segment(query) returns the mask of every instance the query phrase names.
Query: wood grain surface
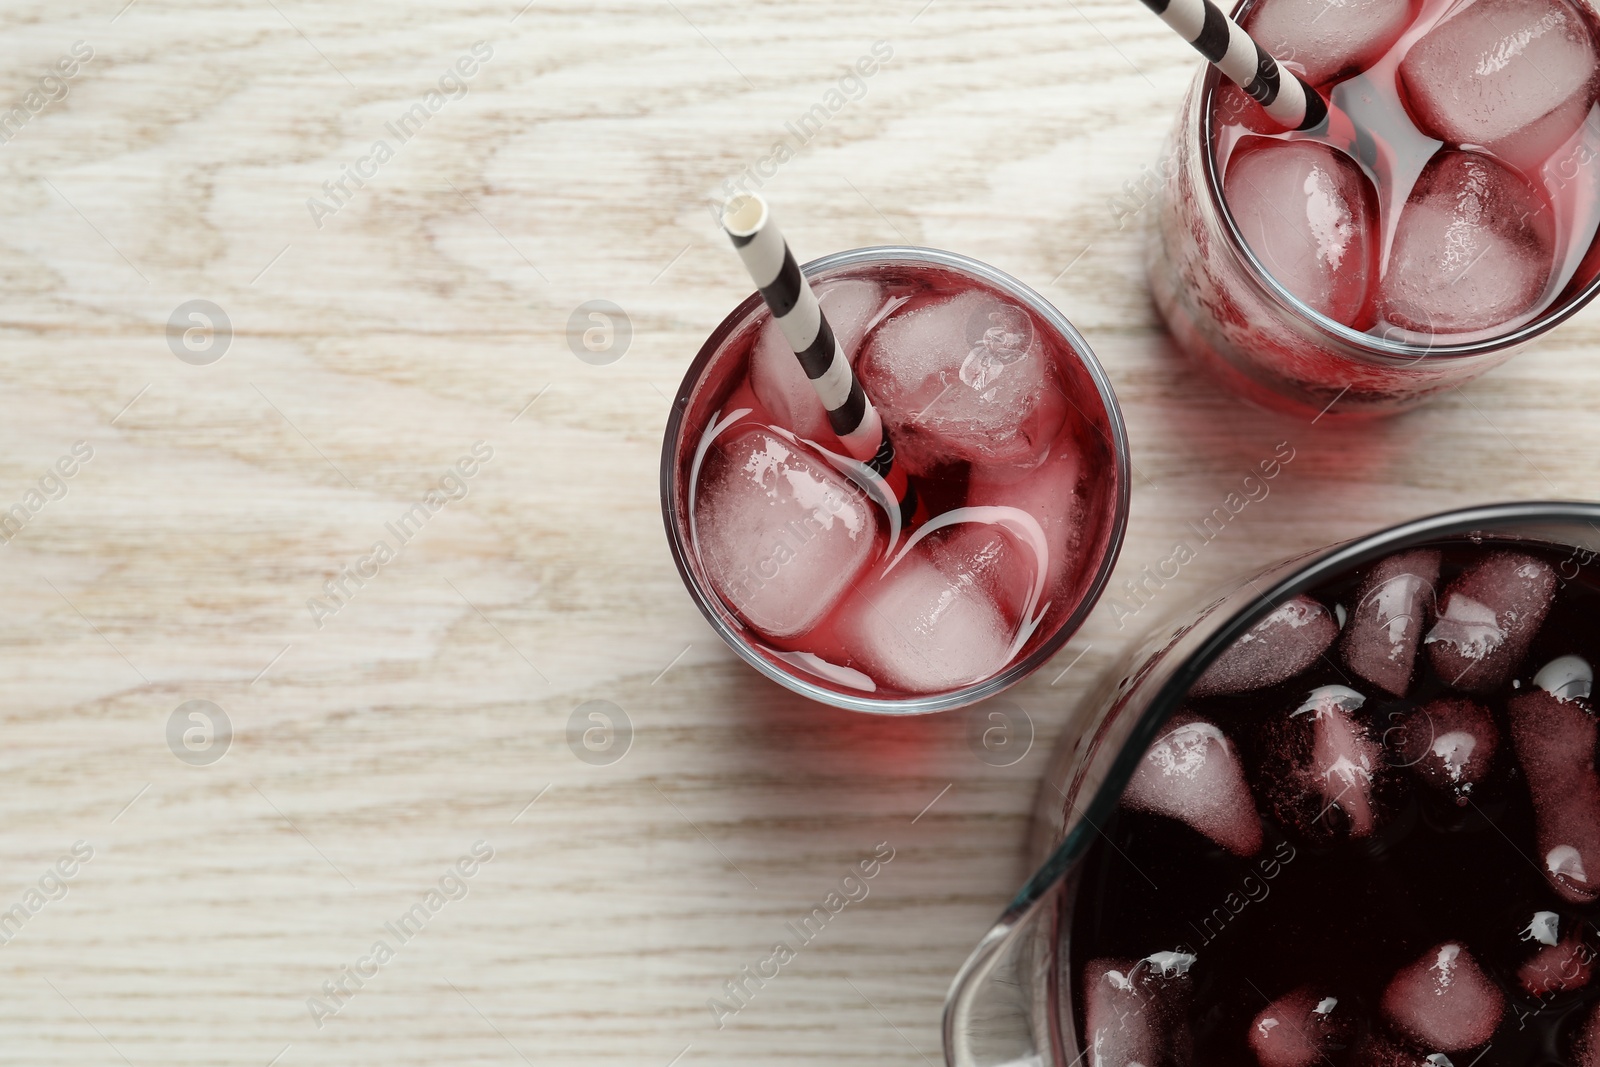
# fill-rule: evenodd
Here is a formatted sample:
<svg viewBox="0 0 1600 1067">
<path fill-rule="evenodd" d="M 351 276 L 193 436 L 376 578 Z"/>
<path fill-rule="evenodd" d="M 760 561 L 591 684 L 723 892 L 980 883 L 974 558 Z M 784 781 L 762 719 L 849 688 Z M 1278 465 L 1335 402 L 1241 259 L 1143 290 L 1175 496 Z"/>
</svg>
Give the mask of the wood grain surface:
<svg viewBox="0 0 1600 1067">
<path fill-rule="evenodd" d="M 1246 409 L 1185 368 L 1157 325 L 1140 271 L 1143 213 L 1118 211 L 1160 150 L 1196 58 L 1134 0 L 602 3 L 12 0 L 0 12 L 0 103 L 27 113 L 0 150 L 0 505 L 26 517 L 1 548 L 0 913 L 0 1040 L 3 1063 L 111 1065 L 939 1063 L 938 1014 L 952 973 L 1022 879 L 1028 812 L 1048 748 L 1081 725 L 1079 699 L 1147 625 L 1227 576 L 1419 513 L 1493 499 L 1592 495 L 1600 426 L 1600 320 L 1585 312 L 1508 366 L 1408 417 L 1352 429 L 1293 422 Z M 657 464 L 668 399 L 703 338 L 750 287 L 706 210 L 727 182 L 756 165 L 800 255 L 902 241 L 948 248 L 992 263 L 1048 294 L 1086 334 L 1120 392 L 1137 468 L 1131 519 L 1115 586 L 1155 562 L 1283 441 L 1295 451 L 1283 474 L 1132 620 L 1103 605 L 1054 663 L 1010 694 L 1031 720 L 1032 750 L 1010 767 L 980 760 L 968 738 L 983 711 L 901 722 L 835 712 L 789 696 L 734 660 L 690 605 L 660 528 Z M 869 887 L 722 1026 L 707 1005 L 883 842 L 894 852 Z M 578 344 L 593 299 L 622 308 L 606 364 Z M 615 705 L 610 755 L 579 759 L 590 700 Z M 191 735 L 190 700 L 222 708 L 233 734 Z M 878 43 L 892 55 L 858 83 L 846 75 Z M 387 929 L 420 902 L 427 920 L 404 941 Z M 209 336 L 186 307 L 198 299 L 222 309 Z M 57 65 L 81 40 L 93 55 L 64 80 Z M 446 877 L 480 840 L 493 858 Z"/>
</svg>

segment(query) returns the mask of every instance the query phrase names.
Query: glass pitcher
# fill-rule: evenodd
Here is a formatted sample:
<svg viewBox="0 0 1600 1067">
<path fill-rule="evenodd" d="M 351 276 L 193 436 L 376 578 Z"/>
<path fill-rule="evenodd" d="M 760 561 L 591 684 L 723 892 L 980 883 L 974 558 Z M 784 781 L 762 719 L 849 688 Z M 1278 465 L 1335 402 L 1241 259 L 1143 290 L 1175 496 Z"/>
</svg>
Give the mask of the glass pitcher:
<svg viewBox="0 0 1600 1067">
<path fill-rule="evenodd" d="M 1037 803 L 1030 854 L 1041 864 L 963 964 L 947 997 L 943 1020 L 945 1059 L 950 1067 L 1070 1067 L 1085 1058 L 1074 1018 L 1072 980 L 1061 932 L 1070 930 L 1082 864 L 1102 824 L 1113 812 L 1140 759 L 1201 673 L 1234 641 L 1282 603 L 1351 570 L 1405 549 L 1442 539 L 1470 537 L 1502 542 L 1537 542 L 1569 550 L 1573 571 L 1600 558 L 1600 504 L 1572 502 L 1524 502 L 1483 506 L 1439 514 L 1286 560 L 1250 578 L 1154 634 L 1127 655 L 1125 671 L 1111 676 L 1091 698 L 1092 718 L 1075 742 L 1069 739 L 1051 756 Z"/>
</svg>

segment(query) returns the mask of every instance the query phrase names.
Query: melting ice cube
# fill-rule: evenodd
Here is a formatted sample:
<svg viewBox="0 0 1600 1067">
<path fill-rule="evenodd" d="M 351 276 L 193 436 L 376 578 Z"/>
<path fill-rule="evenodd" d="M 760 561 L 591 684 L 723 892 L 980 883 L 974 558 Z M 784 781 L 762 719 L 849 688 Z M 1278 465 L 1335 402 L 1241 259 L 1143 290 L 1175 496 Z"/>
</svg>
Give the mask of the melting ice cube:
<svg viewBox="0 0 1600 1067">
<path fill-rule="evenodd" d="M 1362 326 L 1367 318 L 1369 284 L 1376 276 L 1376 191 L 1352 159 L 1335 149 L 1313 141 L 1286 142 L 1263 138 L 1247 138 L 1235 149 L 1224 177 L 1224 191 L 1230 212 L 1247 243 L 1268 272 L 1296 296 L 1324 315 L 1347 325 Z"/>
<path fill-rule="evenodd" d="M 1026 511 L 1038 521 L 1045 535 L 1049 553 L 1046 587 L 1048 598 L 1066 595 L 1056 589 L 1075 557 L 1084 522 L 1084 504 L 1079 483 L 1083 458 L 1071 443 L 1063 440 L 1054 445 L 1044 462 L 1035 470 L 1018 479 L 1005 478 L 986 468 L 975 468 L 969 483 L 968 502 L 972 505 L 1009 505 Z"/>
<path fill-rule="evenodd" d="M 749 428 L 712 443 L 700 468 L 694 505 L 694 529 L 699 557 L 715 590 L 752 626 L 771 637 L 792 636 L 812 626 L 843 596 L 877 548 L 878 518 L 872 504 L 849 482 L 808 449 L 766 428 Z"/>
<path fill-rule="evenodd" d="M 1370 835 L 1376 824 L 1376 811 L 1373 796 L 1374 775 L 1381 764 L 1381 748 L 1371 739 L 1366 726 L 1352 715 L 1366 700 L 1362 695 L 1344 686 L 1332 685 L 1316 689 L 1296 714 L 1311 713 L 1314 736 L 1311 762 L 1303 772 L 1311 788 L 1319 792 L 1325 809 L 1337 806 L 1348 818 L 1350 835 L 1358 837 Z"/>
<path fill-rule="evenodd" d="M 1180 969 L 1150 963 L 1161 955 L 1181 956 L 1193 963 L 1193 957 L 1183 953 L 1157 954 L 1146 960 L 1097 959 L 1090 962 L 1081 973 L 1085 1001 L 1089 1067 L 1179 1067 L 1190 1062 L 1193 1042 L 1185 1015 L 1192 989 L 1186 965 Z"/>
<path fill-rule="evenodd" d="M 1532 996 L 1541 997 L 1582 988 L 1587 985 L 1592 975 L 1593 953 L 1576 934 L 1558 942 L 1553 937 L 1518 968 L 1517 977 L 1522 988 Z M 1540 915 L 1549 915 L 1553 917 L 1555 913 L 1541 912 Z"/>
<path fill-rule="evenodd" d="M 1446 143 L 1482 145 L 1518 166 L 1528 166 L 1547 156 L 1579 127 L 1595 98 L 1600 67 L 1588 21 L 1566 0 L 1476 0 L 1457 6 L 1454 12 L 1411 47 L 1398 69 L 1403 98 L 1417 126 Z"/>
<path fill-rule="evenodd" d="M 1018 619 L 1008 618 L 998 594 L 1010 605 L 1018 589 L 1033 583 L 1034 569 L 1009 534 L 994 526 L 956 528 L 950 537 L 931 537 L 917 544 L 885 575 L 865 584 L 841 610 L 838 632 L 873 676 L 907 692 L 935 692 L 959 687 L 992 675 L 1008 662 Z"/>
<path fill-rule="evenodd" d="M 1437 620 L 1425 639 L 1435 670 L 1454 688 L 1468 692 L 1491 690 L 1503 684 L 1522 659 L 1553 602 L 1557 581 L 1553 569 L 1542 561 L 1519 553 L 1499 551 L 1480 558 L 1452 582 L 1442 596 Z"/>
<path fill-rule="evenodd" d="M 1322 604 L 1304 595 L 1283 603 L 1240 637 L 1211 664 L 1190 691 L 1194 696 L 1209 696 L 1258 689 L 1287 680 L 1309 667 L 1329 646 L 1338 634 L 1338 627 L 1332 615 Z"/>
<path fill-rule="evenodd" d="M 1031 552 L 1003 527 L 991 524 L 963 523 L 940 531 L 927 539 L 927 554 L 939 571 L 957 583 L 969 584 L 982 591 L 999 608 L 1007 632 L 1013 631 L 1022 620 L 1036 576 L 1037 566 Z"/>
<path fill-rule="evenodd" d="M 1358 714 L 1368 698 L 1343 684 L 1317 687 L 1280 718 L 1271 716 L 1259 726 L 1266 743 L 1256 769 L 1255 788 L 1279 821 L 1294 826 L 1309 836 L 1324 837 L 1333 831 L 1359 837 L 1369 835 L 1377 825 L 1379 813 L 1375 792 L 1383 766 L 1381 745 L 1373 739 L 1366 717 Z"/>
<path fill-rule="evenodd" d="M 1489 711 L 1475 702 L 1462 698 L 1441 698 L 1413 711 L 1387 736 L 1402 764 L 1413 768 L 1423 779 L 1436 788 L 1456 795 L 1463 805 L 1470 791 L 1487 776 L 1499 745 L 1499 732 Z"/>
<path fill-rule="evenodd" d="M 926 474 L 938 465 L 963 460 L 1031 468 L 1039 463 L 1065 420 L 1066 404 L 1048 354 L 1028 312 L 983 290 L 972 290 L 892 316 L 876 329 L 857 366 L 863 388 L 873 399 L 894 438 L 897 456 L 911 473 Z"/>
<path fill-rule="evenodd" d="M 1329 1053 L 1343 1046 L 1351 1028 L 1344 1013 L 1336 1013 L 1337 998 L 1318 995 L 1309 987 L 1301 987 L 1277 999 L 1254 1018 L 1249 1035 L 1249 1043 L 1262 1067 L 1309 1067 L 1320 1062 L 1330 1062 Z"/>
<path fill-rule="evenodd" d="M 1536 841 L 1548 881 L 1566 900 L 1585 904 L 1600 897 L 1600 781 L 1593 765 L 1598 723 L 1584 702 L 1563 699 L 1537 688 L 1511 699 L 1508 706 L 1513 745 L 1526 777 L 1534 804 Z"/>
<path fill-rule="evenodd" d="M 1411 682 L 1417 648 L 1433 607 L 1440 564 L 1440 552 L 1428 548 L 1391 555 L 1373 566 L 1358 591 L 1356 605 L 1341 640 L 1341 653 L 1346 664 L 1361 677 L 1396 696 L 1404 696 Z"/>
<path fill-rule="evenodd" d="M 1488 1041 L 1498 1026 L 1506 1005 L 1504 995 L 1460 942 L 1446 942 L 1434 947 L 1395 974 L 1382 997 L 1382 1012 L 1398 1029 L 1425 1045 L 1448 1052 L 1470 1048 Z"/>
<path fill-rule="evenodd" d="M 1412 18 L 1417 4 L 1392 0 L 1268 0 L 1253 7 L 1245 27 L 1273 56 L 1290 56 L 1303 67 L 1305 78 L 1315 86 L 1339 76 L 1367 68 L 1393 45 Z"/>
<path fill-rule="evenodd" d="M 1174 725 L 1149 748 L 1127 787 L 1123 801 L 1132 808 L 1177 818 L 1234 853 L 1248 856 L 1259 850 L 1262 840 L 1261 822 L 1234 751 L 1221 730 L 1209 721 L 1191 717 Z"/>
<path fill-rule="evenodd" d="M 1554 264 L 1554 216 L 1539 192 L 1518 174 L 1483 154 L 1443 149 L 1425 166 L 1400 214 L 1387 269 L 1379 288 L 1379 310 L 1391 323 L 1427 334 L 1448 334 L 1480 330 L 1506 323 L 1530 309 L 1542 294 Z"/>
</svg>

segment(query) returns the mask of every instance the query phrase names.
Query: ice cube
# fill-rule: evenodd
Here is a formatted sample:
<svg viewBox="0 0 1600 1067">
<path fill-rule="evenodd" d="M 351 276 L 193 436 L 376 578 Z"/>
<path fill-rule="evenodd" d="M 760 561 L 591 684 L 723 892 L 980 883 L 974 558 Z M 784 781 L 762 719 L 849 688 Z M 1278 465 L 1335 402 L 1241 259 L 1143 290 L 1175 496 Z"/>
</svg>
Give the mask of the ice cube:
<svg viewBox="0 0 1600 1067">
<path fill-rule="evenodd" d="M 1396 696 L 1405 696 L 1412 678 L 1417 648 L 1433 607 L 1441 557 L 1437 550 L 1420 549 L 1389 556 L 1373 566 L 1358 589 L 1357 602 L 1341 640 L 1341 652 L 1346 665 L 1361 677 Z"/>
<path fill-rule="evenodd" d="M 1275 819 L 1315 838 L 1337 834 L 1361 837 L 1370 835 L 1378 823 L 1380 812 L 1376 796 L 1383 770 L 1382 750 L 1360 710 L 1367 700 L 1361 693 L 1340 684 L 1317 687 L 1281 715 L 1268 717 L 1260 726 L 1263 744 L 1255 771 L 1254 787 Z"/>
<path fill-rule="evenodd" d="M 1451 583 L 1440 599 L 1439 614 L 1426 639 L 1434 668 L 1451 687 L 1465 691 L 1487 691 L 1501 686 L 1520 663 L 1554 600 L 1557 576 L 1548 564 L 1519 552 L 1497 551 L 1478 559 Z"/>
<path fill-rule="evenodd" d="M 1302 67 L 1307 81 L 1319 86 L 1341 75 L 1363 71 L 1393 45 L 1412 18 L 1416 3 L 1391 0 L 1271 0 L 1254 6 L 1244 26 L 1266 51 Z"/>
<path fill-rule="evenodd" d="M 1400 763 L 1413 768 L 1423 779 L 1436 788 L 1453 794 L 1463 806 L 1473 788 L 1484 780 L 1490 769 L 1499 744 L 1499 732 L 1489 711 L 1475 702 L 1462 698 L 1441 698 L 1411 712 L 1386 738 L 1395 749 Z"/>
<path fill-rule="evenodd" d="M 1388 321 L 1407 329 L 1433 334 L 1468 332 L 1504 324 L 1531 308 L 1542 293 L 1553 267 L 1554 231 L 1552 216 L 1540 194 L 1520 175 L 1483 154 L 1442 149 L 1423 170 L 1400 213 L 1387 268 L 1378 287 L 1379 312 Z"/>
<path fill-rule="evenodd" d="M 1588 22 L 1575 6 L 1561 0 L 1475 0 L 1462 5 L 1412 46 L 1399 67 L 1399 83 L 1407 108 L 1420 129 L 1449 144 L 1484 146 L 1517 166 L 1532 167 L 1577 131 L 1595 98 L 1600 67 Z"/>
<path fill-rule="evenodd" d="M 1547 879 L 1566 900 L 1584 904 L 1600 897 L 1600 782 L 1594 767 L 1595 744 L 1600 728 L 1585 701 L 1564 699 L 1543 690 L 1536 689 L 1510 699 L 1508 708 L 1513 746 L 1529 785 L 1534 808 L 1537 852 Z"/>
<path fill-rule="evenodd" d="M 1160 953 L 1144 960 L 1095 959 L 1082 971 L 1089 1067 L 1180 1067 L 1189 1063 L 1192 1053 L 1192 1039 L 1186 1018 L 1192 983 L 1186 974 L 1193 957 L 1183 953 Z M 1179 967 L 1151 963 L 1158 956 L 1172 956 L 1188 961 Z"/>
<path fill-rule="evenodd" d="M 1223 186 L 1228 208 L 1245 240 L 1267 271 L 1291 292 L 1319 312 L 1341 323 L 1361 327 L 1368 318 L 1370 280 L 1376 279 L 1376 193 L 1370 181 L 1347 155 L 1313 140 L 1288 142 L 1252 137 L 1241 140 L 1228 165 Z"/>
<path fill-rule="evenodd" d="M 699 473 L 693 512 L 697 554 L 713 587 L 747 623 L 770 637 L 788 637 L 808 629 L 838 602 L 878 547 L 876 511 L 864 495 L 807 448 L 781 437 L 769 428 L 749 428 L 712 443 Z"/>
<path fill-rule="evenodd" d="M 1310 1067 L 1320 1061 L 1328 1061 L 1329 1053 L 1343 1048 L 1350 1034 L 1350 1023 L 1346 1012 L 1337 1011 L 1338 999 L 1319 993 L 1308 987 L 1301 987 L 1279 998 L 1256 1016 L 1251 1025 L 1249 1043 L 1262 1067 Z"/>
<path fill-rule="evenodd" d="M 1357 721 L 1353 714 L 1366 701 L 1362 695 L 1344 686 L 1330 685 L 1314 690 L 1291 716 L 1310 715 L 1314 734 L 1311 761 L 1302 772 L 1305 784 L 1320 795 L 1324 812 L 1336 806 L 1347 815 L 1351 837 L 1369 836 L 1377 823 L 1373 795 L 1374 776 L 1381 763 L 1381 748 L 1370 736 L 1365 725 Z"/>
<path fill-rule="evenodd" d="M 976 586 L 998 607 L 1007 630 L 1013 630 L 1021 622 L 1035 578 L 1036 564 L 1029 550 L 1001 525 L 974 522 L 956 524 L 927 537 L 927 555 L 939 571 L 955 582 Z"/>
<path fill-rule="evenodd" d="M 1235 753 L 1222 731 L 1210 722 L 1180 713 L 1180 718 L 1150 746 L 1129 783 L 1123 799 L 1129 807 L 1179 819 L 1223 847 L 1241 856 L 1253 855 L 1262 845 L 1262 828 L 1256 808 Z"/>
<path fill-rule="evenodd" d="M 1522 988 L 1532 996 L 1541 997 L 1582 988 L 1590 981 L 1594 956 L 1574 929 L 1563 939 L 1558 937 L 1559 919 L 1555 912 L 1537 912 L 1523 935 L 1524 940 L 1535 940 L 1542 946 L 1518 969 L 1517 976 Z"/>
<path fill-rule="evenodd" d="M 1330 612 L 1320 603 L 1306 596 L 1298 596 L 1282 604 L 1240 637 L 1211 664 L 1191 689 L 1191 695 L 1203 697 L 1259 689 L 1287 680 L 1309 667 L 1329 646 L 1338 634 L 1338 626 Z"/>
<path fill-rule="evenodd" d="M 1428 1047 L 1448 1052 L 1470 1048 L 1488 1041 L 1498 1026 L 1505 1008 L 1505 997 L 1460 942 L 1446 942 L 1434 947 L 1394 975 L 1382 997 L 1382 1012 L 1399 1030 Z"/>
<path fill-rule="evenodd" d="M 1007 664 L 1014 628 L 990 591 L 998 580 L 994 569 L 1008 564 L 996 556 L 1006 548 L 976 535 L 953 543 L 920 542 L 885 576 L 864 585 L 841 609 L 838 625 L 839 635 L 860 659 L 859 665 L 879 681 L 912 693 L 937 692 L 956 688 L 991 676 Z"/>
<path fill-rule="evenodd" d="M 775 320 L 767 321 L 750 356 L 750 380 L 754 392 L 779 425 L 808 440 L 827 442 L 835 440 L 824 406 Z M 819 303 L 846 357 L 854 362 L 867 328 L 884 303 L 882 288 L 873 281 L 846 279 L 819 287 Z"/>
<path fill-rule="evenodd" d="M 910 473 L 925 474 L 941 464 L 962 460 L 997 463 L 1029 468 L 1038 464 L 1064 421 L 1067 403 L 1047 362 L 1051 358 L 1029 312 L 986 291 L 970 290 L 891 317 L 875 330 L 857 366 L 863 388 L 878 407 L 895 442 L 896 453 Z"/>
<path fill-rule="evenodd" d="M 975 468 L 969 482 L 968 505 L 1009 505 L 1027 512 L 1037 519 L 1044 532 L 1049 553 L 1045 598 L 1063 595 L 1057 588 L 1070 563 L 1076 559 L 1077 542 L 1082 530 L 1083 500 L 1079 482 L 1082 469 L 1081 454 L 1069 440 L 1058 439 L 1043 463 L 1034 471 L 1016 480 L 984 467 Z"/>
</svg>

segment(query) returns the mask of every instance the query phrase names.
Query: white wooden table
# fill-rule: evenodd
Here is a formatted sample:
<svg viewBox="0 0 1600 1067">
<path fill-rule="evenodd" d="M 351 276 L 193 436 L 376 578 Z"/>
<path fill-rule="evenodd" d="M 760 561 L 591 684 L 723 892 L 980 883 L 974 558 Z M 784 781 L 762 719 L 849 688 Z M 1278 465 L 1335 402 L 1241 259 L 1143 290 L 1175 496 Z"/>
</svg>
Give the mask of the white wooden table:
<svg viewBox="0 0 1600 1067">
<path fill-rule="evenodd" d="M 846 3 L 376 3 L 13 0 L 0 15 L 0 100 L 40 105 L 0 148 L 0 510 L 22 505 L 27 520 L 1 548 L 0 905 L 0 1005 L 0 1061 L 21 1064 L 802 1064 L 939 1062 L 938 1015 L 950 976 L 1021 880 L 1027 816 L 1046 751 L 1078 723 L 1077 702 L 1146 621 L 1119 629 L 1106 603 L 1052 665 L 1012 693 L 1036 728 L 1033 749 L 1014 766 L 991 767 L 968 747 L 969 715 L 891 722 L 813 707 L 764 682 L 721 646 L 683 592 L 660 530 L 656 468 L 668 397 L 704 336 L 749 288 L 705 209 L 728 180 L 755 166 L 802 256 L 874 243 L 934 244 L 989 261 L 1045 292 L 1083 329 L 1120 391 L 1139 475 L 1116 587 L 1169 548 L 1284 440 L 1296 451 L 1284 474 L 1159 595 L 1148 617 L 1179 608 L 1226 574 L 1416 514 L 1487 499 L 1592 495 L 1600 426 L 1599 319 L 1587 312 L 1506 368 L 1412 416 L 1350 431 L 1245 410 L 1180 364 L 1157 326 L 1140 276 L 1140 226 L 1120 223 L 1113 201 L 1153 163 L 1196 59 L 1134 1 Z M 707 1005 L 882 842 L 895 856 L 853 903 L 719 1029 Z M 632 338 L 614 363 L 581 362 L 569 342 L 568 316 L 591 299 L 623 308 Z M 575 708 L 596 699 L 623 709 L 633 736 L 622 759 L 584 763 L 568 743 Z M 169 721 L 190 700 L 221 707 L 233 733 L 181 737 L 169 748 Z M 196 299 L 222 308 L 230 327 L 185 337 L 168 320 Z M 435 512 L 426 496 L 480 440 L 484 461 Z M 489 859 L 428 906 L 428 892 L 480 840 Z M 40 82 L 79 40 L 94 52 L 69 80 Z M 878 43 L 893 55 L 860 83 L 840 79 Z M 396 558 L 373 560 L 373 544 L 410 515 Z M 404 940 L 387 929 L 422 902 Z"/>
</svg>

